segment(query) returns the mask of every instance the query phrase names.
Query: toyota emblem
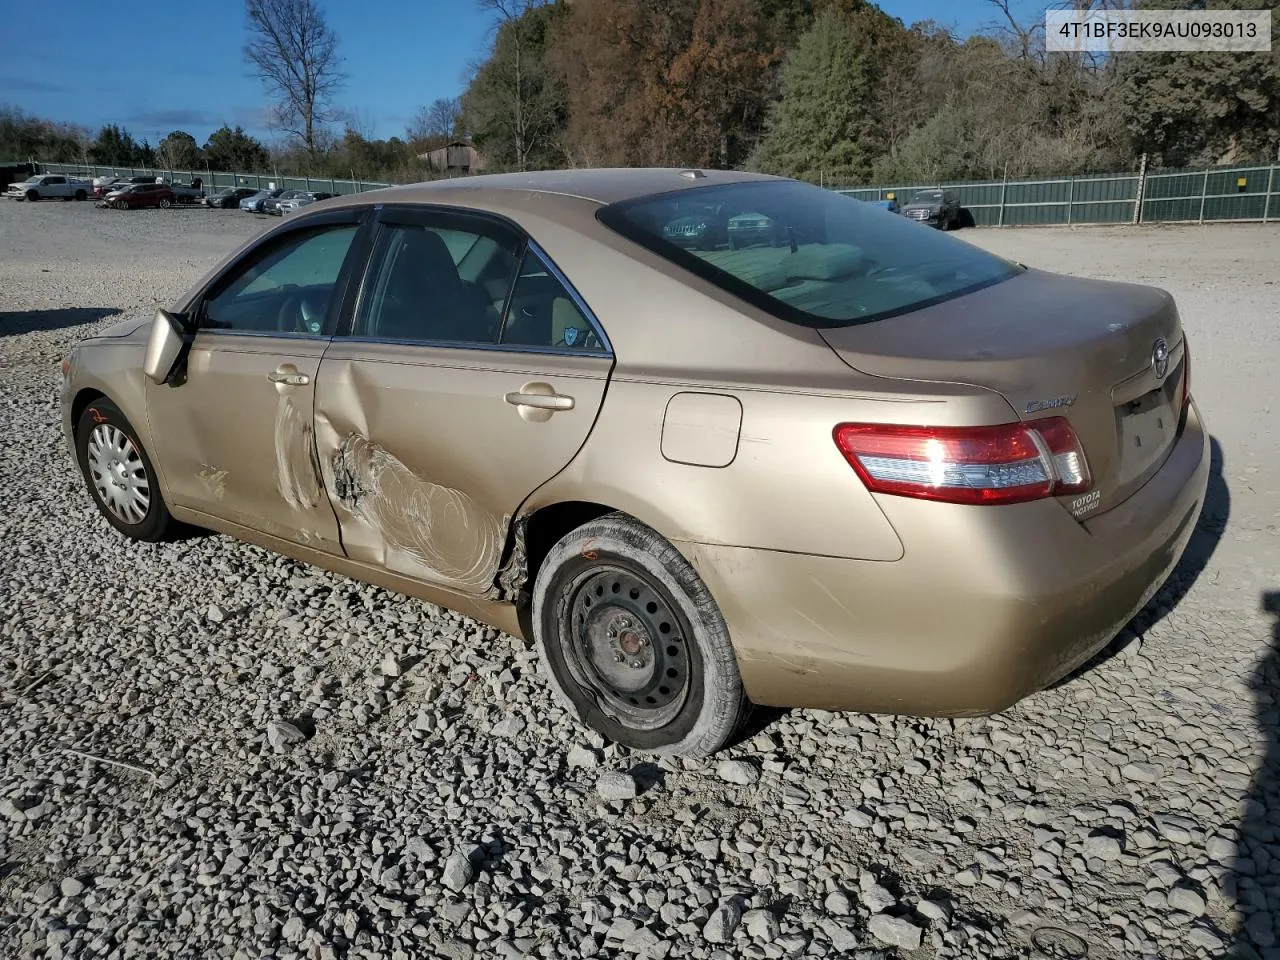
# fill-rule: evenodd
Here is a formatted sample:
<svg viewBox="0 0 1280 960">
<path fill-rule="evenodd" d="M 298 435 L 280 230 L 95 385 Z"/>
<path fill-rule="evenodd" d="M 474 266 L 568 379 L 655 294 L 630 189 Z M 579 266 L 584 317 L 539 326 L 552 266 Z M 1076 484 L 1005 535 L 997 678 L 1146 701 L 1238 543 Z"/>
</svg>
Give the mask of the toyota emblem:
<svg viewBox="0 0 1280 960">
<path fill-rule="evenodd" d="M 1162 338 L 1158 338 L 1155 342 L 1151 357 L 1151 364 L 1157 380 L 1161 380 L 1167 375 L 1169 364 L 1169 351 L 1166 341 Z"/>
</svg>

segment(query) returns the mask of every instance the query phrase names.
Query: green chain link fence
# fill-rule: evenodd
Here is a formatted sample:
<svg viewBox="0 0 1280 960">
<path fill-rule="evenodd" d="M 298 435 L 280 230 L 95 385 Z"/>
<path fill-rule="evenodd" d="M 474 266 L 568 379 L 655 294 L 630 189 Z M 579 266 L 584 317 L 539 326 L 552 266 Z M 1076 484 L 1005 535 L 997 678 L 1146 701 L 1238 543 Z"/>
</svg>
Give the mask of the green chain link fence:
<svg viewBox="0 0 1280 960">
<path fill-rule="evenodd" d="M 1000 226 L 1212 221 L 1265 222 L 1280 220 L 1280 178 L 1274 165 L 1082 175 L 1074 177 L 926 183 L 837 188 L 838 192 L 869 201 L 885 200 L 891 192 L 902 206 L 920 189 L 946 189 L 956 194 L 966 221 L 979 226 Z M 44 172 L 74 174 L 91 177 L 154 175 L 180 184 L 201 176 L 206 194 L 231 186 L 315 190 L 344 195 L 382 188 L 392 184 L 367 181 L 194 170 L 171 170 L 47 163 L 40 165 Z"/>
</svg>

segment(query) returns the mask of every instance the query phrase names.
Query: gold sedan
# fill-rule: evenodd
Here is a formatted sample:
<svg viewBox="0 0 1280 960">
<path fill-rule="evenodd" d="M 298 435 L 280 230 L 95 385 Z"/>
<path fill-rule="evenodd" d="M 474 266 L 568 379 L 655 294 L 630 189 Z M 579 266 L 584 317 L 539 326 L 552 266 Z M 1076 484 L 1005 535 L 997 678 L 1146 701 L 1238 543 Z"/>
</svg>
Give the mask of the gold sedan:
<svg viewBox="0 0 1280 960">
<path fill-rule="evenodd" d="M 64 364 L 63 421 L 68 441 L 103 517 L 126 536 L 156 541 L 182 522 L 226 533 L 323 567 L 444 605 L 538 644 L 551 684 L 580 719 L 613 740 L 641 750 L 706 755 L 732 738 L 751 703 L 950 716 L 998 711 L 1069 672 L 1107 642 L 1158 588 L 1189 540 L 1208 479 L 1208 437 L 1189 392 L 1189 354 L 1173 299 L 1158 289 L 1050 275 L 1009 262 L 871 205 L 794 181 L 741 173 L 667 170 L 586 170 L 444 181 L 316 202 L 238 250 L 150 323 L 125 323 L 79 345 Z"/>
</svg>

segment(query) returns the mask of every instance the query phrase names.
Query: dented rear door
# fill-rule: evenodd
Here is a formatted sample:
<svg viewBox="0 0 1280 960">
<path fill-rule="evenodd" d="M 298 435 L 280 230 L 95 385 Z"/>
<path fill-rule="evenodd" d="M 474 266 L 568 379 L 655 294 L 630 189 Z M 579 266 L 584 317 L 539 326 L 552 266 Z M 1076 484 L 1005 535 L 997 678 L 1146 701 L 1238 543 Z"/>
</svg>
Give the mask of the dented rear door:
<svg viewBox="0 0 1280 960">
<path fill-rule="evenodd" d="M 587 438 L 604 394 L 613 361 L 606 338 L 566 279 L 510 223 L 478 214 L 417 208 L 382 210 L 373 252 L 349 335 L 336 337 L 322 360 L 316 392 L 316 439 L 321 469 L 340 525 L 343 548 L 351 558 L 380 565 L 393 572 L 475 596 L 492 591 L 510 523 L 523 499 L 570 462 Z"/>
</svg>

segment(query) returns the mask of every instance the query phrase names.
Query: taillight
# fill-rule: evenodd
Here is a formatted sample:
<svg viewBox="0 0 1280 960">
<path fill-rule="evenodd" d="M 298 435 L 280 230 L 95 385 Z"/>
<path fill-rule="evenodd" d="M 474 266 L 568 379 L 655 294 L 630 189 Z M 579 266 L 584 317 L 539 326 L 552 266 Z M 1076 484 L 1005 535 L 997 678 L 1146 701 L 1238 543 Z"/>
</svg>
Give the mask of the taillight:
<svg viewBox="0 0 1280 960">
<path fill-rule="evenodd" d="M 1015 503 L 1086 491 L 1092 486 L 1085 454 L 1068 420 L 1056 416 L 1031 422 L 977 427 L 908 427 L 878 424 L 838 424 L 833 433 L 836 444 L 870 491 L 954 503 L 986 505 Z"/>
</svg>

